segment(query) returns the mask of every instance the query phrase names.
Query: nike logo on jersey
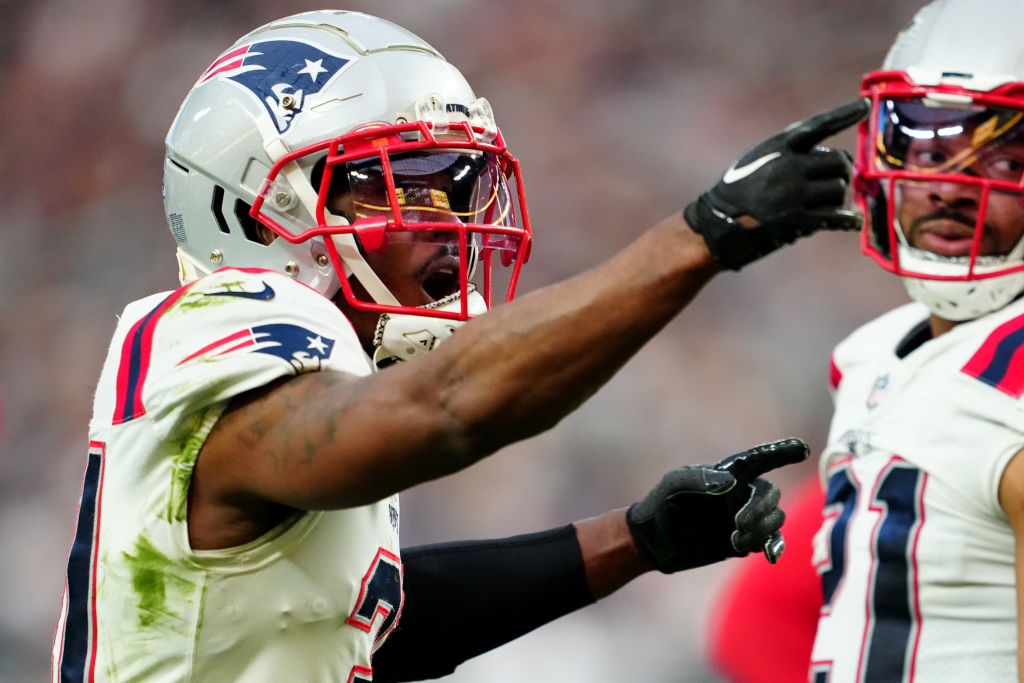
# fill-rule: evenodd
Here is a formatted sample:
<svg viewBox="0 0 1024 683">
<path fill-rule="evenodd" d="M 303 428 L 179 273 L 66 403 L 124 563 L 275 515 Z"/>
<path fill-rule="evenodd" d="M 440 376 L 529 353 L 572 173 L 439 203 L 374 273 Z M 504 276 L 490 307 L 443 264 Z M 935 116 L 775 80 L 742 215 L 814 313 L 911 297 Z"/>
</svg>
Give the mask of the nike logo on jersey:
<svg viewBox="0 0 1024 683">
<path fill-rule="evenodd" d="M 729 168 L 722 177 L 722 183 L 731 184 L 741 180 L 749 176 L 771 161 L 781 156 L 781 152 L 776 151 L 763 156 L 738 168 L 734 165 Z"/>
<path fill-rule="evenodd" d="M 231 296 L 259 300 L 269 300 L 274 298 L 275 294 L 274 289 L 265 282 L 263 282 L 264 287 L 262 291 L 253 292 L 242 290 L 230 290 L 214 292 L 204 292 L 208 296 Z"/>
</svg>

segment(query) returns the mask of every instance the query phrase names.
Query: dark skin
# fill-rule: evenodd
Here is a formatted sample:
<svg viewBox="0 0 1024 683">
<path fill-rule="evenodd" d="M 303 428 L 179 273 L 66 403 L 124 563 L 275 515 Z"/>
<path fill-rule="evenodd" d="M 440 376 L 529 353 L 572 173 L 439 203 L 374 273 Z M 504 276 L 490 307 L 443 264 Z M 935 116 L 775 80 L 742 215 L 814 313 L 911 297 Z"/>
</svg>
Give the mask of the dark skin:
<svg viewBox="0 0 1024 683">
<path fill-rule="evenodd" d="M 982 191 L 979 185 L 948 182 L 916 182 L 902 184 L 902 199 L 898 208 L 898 217 L 910 244 L 915 247 L 948 257 L 967 256 L 971 251 L 977 218 L 981 209 Z M 1019 182 L 1024 164 L 1024 145 L 1015 143 L 978 151 L 970 149 L 967 136 L 930 140 L 919 140 L 912 143 L 907 153 L 908 167 L 912 170 L 940 169 L 952 159 L 967 158 L 973 163 L 959 169 L 943 169 L 1009 182 Z M 985 223 L 980 236 L 979 255 L 1006 254 L 1016 245 L 1024 231 L 1024 212 L 1019 195 L 996 191 L 989 195 L 985 209 Z M 932 315 L 930 321 L 933 337 L 949 331 L 958 323 Z"/>
<path fill-rule="evenodd" d="M 420 483 L 456 472 L 509 444 L 533 436 L 553 426 L 600 388 L 637 350 L 679 312 L 719 270 L 704 242 L 678 214 L 661 222 L 600 267 L 518 299 L 467 323 L 458 333 L 424 358 L 360 378 L 337 372 L 308 373 L 284 379 L 234 400 L 211 432 L 197 459 L 189 496 L 189 538 L 193 549 L 229 548 L 253 540 L 298 510 L 333 509 L 365 505 Z M 592 594 L 605 596 L 652 567 L 639 555 L 626 524 L 624 508 L 575 524 Z M 369 341 L 359 315 L 341 305 L 354 319 L 362 342 Z"/>
</svg>

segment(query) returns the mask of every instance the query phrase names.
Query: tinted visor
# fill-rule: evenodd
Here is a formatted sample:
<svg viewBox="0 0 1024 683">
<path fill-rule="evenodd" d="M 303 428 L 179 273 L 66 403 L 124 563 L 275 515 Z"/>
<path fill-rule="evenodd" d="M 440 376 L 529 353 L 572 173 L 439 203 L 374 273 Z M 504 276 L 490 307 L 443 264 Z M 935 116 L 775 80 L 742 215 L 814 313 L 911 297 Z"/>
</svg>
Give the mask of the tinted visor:
<svg viewBox="0 0 1024 683">
<path fill-rule="evenodd" d="M 878 114 L 877 160 L 883 168 L 898 169 L 913 173 L 964 174 L 1019 185 L 1024 169 L 1024 111 L 978 106 L 955 108 L 935 107 L 920 99 L 882 101 Z"/>
</svg>

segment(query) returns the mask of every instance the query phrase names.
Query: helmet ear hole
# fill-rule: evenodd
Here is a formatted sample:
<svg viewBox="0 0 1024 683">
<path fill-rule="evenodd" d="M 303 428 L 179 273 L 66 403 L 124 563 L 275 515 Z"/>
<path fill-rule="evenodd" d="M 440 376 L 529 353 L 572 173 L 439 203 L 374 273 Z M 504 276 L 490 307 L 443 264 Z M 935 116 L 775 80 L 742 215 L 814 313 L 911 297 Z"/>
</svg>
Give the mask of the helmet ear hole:
<svg viewBox="0 0 1024 683">
<path fill-rule="evenodd" d="M 213 195 L 211 203 L 211 209 L 219 228 L 220 232 L 227 234 L 231 232 L 222 210 L 223 206 L 225 192 L 223 187 L 219 185 L 214 185 Z"/>
<path fill-rule="evenodd" d="M 251 205 L 245 202 L 240 199 L 236 199 L 234 207 L 234 215 L 247 240 L 260 244 L 268 245 L 274 241 L 279 236 L 250 215 Z"/>
</svg>

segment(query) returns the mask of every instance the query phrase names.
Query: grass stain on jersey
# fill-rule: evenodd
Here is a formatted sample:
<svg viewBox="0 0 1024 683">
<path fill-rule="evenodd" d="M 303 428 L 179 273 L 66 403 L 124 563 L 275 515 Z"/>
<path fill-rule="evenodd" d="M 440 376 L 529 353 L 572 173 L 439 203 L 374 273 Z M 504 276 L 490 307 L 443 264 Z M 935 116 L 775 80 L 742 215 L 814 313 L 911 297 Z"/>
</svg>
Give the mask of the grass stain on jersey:
<svg viewBox="0 0 1024 683">
<path fill-rule="evenodd" d="M 227 401 L 216 402 L 201 415 L 192 417 L 185 430 L 189 435 L 182 448 L 172 460 L 170 490 L 166 515 L 160 517 L 171 524 L 187 522 L 188 495 L 195 464 L 200 450 L 213 427 L 227 406 Z M 207 405 L 213 402 L 213 398 L 201 397 L 194 401 L 200 405 Z M 219 387 L 211 392 L 211 397 L 220 395 Z"/>
<path fill-rule="evenodd" d="M 138 623 L 141 628 L 148 628 L 156 626 L 165 621 L 177 621 L 180 616 L 168 607 L 168 590 L 172 590 L 183 596 L 195 592 L 198 586 L 176 574 L 177 564 L 158 550 L 146 536 L 140 536 L 135 542 L 135 555 L 123 552 L 123 559 L 131 574 L 131 585 L 138 602 Z"/>
<path fill-rule="evenodd" d="M 246 291 L 245 288 L 246 281 L 242 280 L 235 280 L 222 283 L 221 286 L 224 291 L 233 292 L 242 292 Z"/>
<path fill-rule="evenodd" d="M 171 313 L 185 313 L 210 307 L 220 306 L 231 303 L 231 297 L 207 296 L 204 292 L 198 291 L 190 291 L 178 301 L 164 314 L 165 316 Z"/>
</svg>

